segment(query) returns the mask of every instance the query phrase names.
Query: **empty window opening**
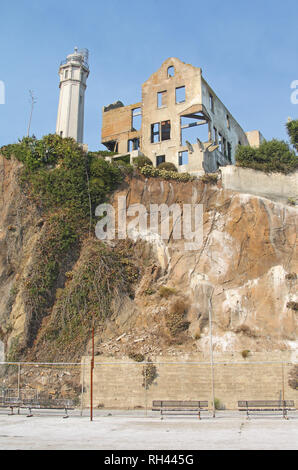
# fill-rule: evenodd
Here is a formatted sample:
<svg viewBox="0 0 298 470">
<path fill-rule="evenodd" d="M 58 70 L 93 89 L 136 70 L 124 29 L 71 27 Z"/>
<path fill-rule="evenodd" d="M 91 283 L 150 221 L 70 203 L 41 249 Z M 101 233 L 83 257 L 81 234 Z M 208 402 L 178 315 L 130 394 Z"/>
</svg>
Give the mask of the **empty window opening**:
<svg viewBox="0 0 298 470">
<path fill-rule="evenodd" d="M 171 125 L 169 120 L 167 121 L 165 121 L 161 122 L 161 140 L 164 141 L 166 140 L 170 140 L 171 136 Z"/>
<path fill-rule="evenodd" d="M 160 164 L 165 162 L 165 155 L 159 155 L 161 156 L 157 156 L 156 159 L 156 166 L 159 166 Z"/>
<path fill-rule="evenodd" d="M 179 166 L 186 165 L 188 164 L 188 151 L 183 151 L 179 152 L 179 161 L 178 159 Z"/>
<path fill-rule="evenodd" d="M 212 112 L 214 112 L 214 98 L 212 94 L 210 92 L 209 97 L 209 105 Z"/>
<path fill-rule="evenodd" d="M 221 134 L 222 133 L 217 134 L 219 135 L 219 140 L 218 145 L 219 143 L 219 149 L 222 154 L 224 154 L 224 147 L 223 138 Z"/>
<path fill-rule="evenodd" d="M 105 147 L 111 152 L 118 153 L 118 142 L 116 141 L 112 141 L 104 143 Z"/>
<path fill-rule="evenodd" d="M 181 145 L 186 146 L 188 141 L 188 143 L 195 144 L 199 141 L 202 142 L 209 142 L 209 125 L 204 116 L 198 115 L 190 115 L 181 117 Z"/>
<path fill-rule="evenodd" d="M 216 145 L 218 142 L 218 135 L 216 127 L 214 127 L 213 130 L 213 141 Z"/>
<path fill-rule="evenodd" d="M 163 121 L 160 123 L 155 123 L 151 125 L 151 143 L 156 143 L 162 141 L 169 140 L 171 137 L 171 125 L 169 120 L 167 121 Z"/>
<path fill-rule="evenodd" d="M 151 125 L 151 143 L 155 143 L 160 142 L 160 123 L 155 123 Z"/>
<path fill-rule="evenodd" d="M 157 92 L 157 104 L 158 108 L 161 108 L 166 106 L 167 104 L 167 91 Z"/>
<path fill-rule="evenodd" d="M 68 70 L 65 70 L 65 79 L 69 79 L 68 78 L 69 73 Z"/>
<path fill-rule="evenodd" d="M 132 139 L 128 140 L 128 152 L 133 152 L 131 151 L 138 150 L 140 147 L 140 139 L 138 138 L 134 138 L 136 139 Z"/>
<path fill-rule="evenodd" d="M 230 129 L 230 117 L 227 113 L 226 120 L 227 118 L 227 128 Z"/>
<path fill-rule="evenodd" d="M 169 66 L 167 70 L 167 74 L 168 78 L 174 77 L 175 73 L 175 71 L 174 66 Z"/>
<path fill-rule="evenodd" d="M 141 108 L 136 108 L 132 110 L 132 131 L 137 131 L 141 129 L 142 117 L 142 113 Z"/>
<path fill-rule="evenodd" d="M 231 163 L 232 161 L 232 146 L 230 142 L 228 142 L 228 158 Z"/>
<path fill-rule="evenodd" d="M 227 151 L 226 152 L 227 149 L 226 140 L 227 139 L 223 138 L 223 153 L 226 157 Z"/>
<path fill-rule="evenodd" d="M 176 101 L 177 105 L 179 103 L 185 102 L 186 100 L 185 86 L 180 87 L 176 88 Z"/>
</svg>

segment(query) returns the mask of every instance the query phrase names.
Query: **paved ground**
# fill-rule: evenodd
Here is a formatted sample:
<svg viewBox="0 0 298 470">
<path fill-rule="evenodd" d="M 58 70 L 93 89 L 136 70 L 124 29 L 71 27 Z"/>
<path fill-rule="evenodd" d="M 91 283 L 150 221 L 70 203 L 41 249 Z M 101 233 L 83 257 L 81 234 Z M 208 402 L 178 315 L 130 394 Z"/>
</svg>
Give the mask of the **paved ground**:
<svg viewBox="0 0 298 470">
<path fill-rule="evenodd" d="M 25 450 L 29 449 L 44 450 L 55 450 L 70 449 L 85 450 L 90 449 L 115 450 L 298 450 L 298 413 L 292 413 L 289 420 L 285 420 L 277 416 L 267 416 L 259 415 L 247 420 L 245 416 L 235 412 L 220 412 L 215 419 L 206 414 L 201 421 L 194 417 L 167 417 L 162 421 L 151 413 L 147 418 L 137 413 L 111 412 L 111 416 L 106 412 L 97 413 L 92 424 L 86 414 L 82 417 L 76 412 L 67 419 L 63 419 L 62 415 L 39 413 L 31 418 L 27 418 L 25 414 L 10 416 L 3 409 L 0 413 L 0 450 Z"/>
</svg>

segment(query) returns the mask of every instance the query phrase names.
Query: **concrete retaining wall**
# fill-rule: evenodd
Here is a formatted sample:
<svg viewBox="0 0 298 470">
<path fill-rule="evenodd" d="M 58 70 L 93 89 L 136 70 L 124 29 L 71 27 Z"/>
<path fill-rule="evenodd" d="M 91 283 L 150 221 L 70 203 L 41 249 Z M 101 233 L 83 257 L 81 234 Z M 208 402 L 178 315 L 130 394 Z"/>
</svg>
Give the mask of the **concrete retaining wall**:
<svg viewBox="0 0 298 470">
<path fill-rule="evenodd" d="M 212 398 L 212 370 L 207 356 L 197 355 L 182 358 L 168 357 L 151 358 L 156 369 L 150 369 L 157 374 L 154 380 L 145 390 L 143 370 L 146 365 L 131 361 L 127 358 L 121 360 L 101 356 L 97 357 L 94 373 L 94 407 L 110 409 L 150 409 L 153 400 L 208 400 L 211 406 Z M 277 400 L 282 398 L 295 400 L 298 407 L 298 390 L 294 390 L 288 386 L 289 373 L 293 368 L 293 364 L 289 362 L 285 364 L 273 362 L 291 360 L 291 353 L 256 353 L 245 359 L 238 353 L 233 354 L 217 353 L 214 358 L 215 362 L 213 370 L 214 378 L 214 394 L 225 409 L 237 409 L 237 401 L 247 399 L 258 399 Z M 84 405 L 89 407 L 90 389 L 90 358 L 85 356 L 84 361 L 85 366 L 82 370 L 82 379 L 84 383 Z M 272 361 L 272 363 L 260 363 L 263 361 Z"/>
<path fill-rule="evenodd" d="M 222 185 L 224 189 L 228 189 L 244 193 L 256 195 L 285 203 L 287 203 L 288 198 L 298 198 L 298 172 L 287 175 L 276 173 L 269 174 L 251 169 L 242 168 L 230 165 L 231 166 L 221 167 L 222 179 Z"/>
</svg>

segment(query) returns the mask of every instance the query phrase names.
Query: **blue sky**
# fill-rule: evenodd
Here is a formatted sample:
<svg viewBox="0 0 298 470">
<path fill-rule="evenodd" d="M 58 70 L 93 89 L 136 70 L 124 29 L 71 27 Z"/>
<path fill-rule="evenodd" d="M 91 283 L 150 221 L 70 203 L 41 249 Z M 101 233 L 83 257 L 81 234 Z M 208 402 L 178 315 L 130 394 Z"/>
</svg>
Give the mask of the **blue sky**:
<svg viewBox="0 0 298 470">
<path fill-rule="evenodd" d="M 176 0 L 84 0 L 11 0 L 0 4 L 1 25 L 0 30 L 0 80 L 6 84 L 6 104 L 0 106 L 0 146 L 11 143 L 26 134 L 30 112 L 29 89 L 33 89 L 37 98 L 31 130 L 38 138 L 55 131 L 59 93 L 58 68 L 60 63 L 76 46 L 90 49 L 90 73 L 86 95 L 85 122 L 85 140 L 91 150 L 100 149 L 101 107 L 120 99 L 125 105 L 141 101 L 141 85 L 169 56 L 177 57 L 183 61 L 202 68 L 204 77 L 241 125 L 245 131 L 259 129 L 267 139 L 275 138 L 287 139 L 284 125 L 288 117 L 297 118 L 298 106 L 291 103 L 291 82 L 298 79 L 298 30 L 297 26 L 298 6 L 297 0 L 252 0 L 248 1 L 224 0 L 188 0 L 184 2 Z"/>
</svg>

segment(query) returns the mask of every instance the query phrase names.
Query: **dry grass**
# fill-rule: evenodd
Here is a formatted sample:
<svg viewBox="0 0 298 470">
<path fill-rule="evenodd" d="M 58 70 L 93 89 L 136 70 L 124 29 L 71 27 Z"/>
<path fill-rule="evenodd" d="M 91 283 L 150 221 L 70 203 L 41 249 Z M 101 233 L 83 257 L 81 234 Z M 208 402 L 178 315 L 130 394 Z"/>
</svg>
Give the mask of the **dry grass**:
<svg viewBox="0 0 298 470">
<path fill-rule="evenodd" d="M 177 292 L 177 290 L 176 289 L 165 286 L 161 286 L 159 289 L 159 293 L 160 297 L 168 299 L 166 298 L 169 298 L 171 296 L 176 294 Z"/>
<path fill-rule="evenodd" d="M 189 326 L 190 322 L 186 321 L 185 317 L 187 313 L 189 307 L 187 303 L 181 298 L 174 301 L 165 315 L 166 326 L 168 329 L 172 337 L 177 337 L 181 333 L 187 330 Z"/>
<path fill-rule="evenodd" d="M 247 336 L 253 338 L 257 337 L 257 336 L 256 332 L 251 329 L 248 325 L 242 324 L 235 329 L 235 333 L 242 333 Z"/>
</svg>

